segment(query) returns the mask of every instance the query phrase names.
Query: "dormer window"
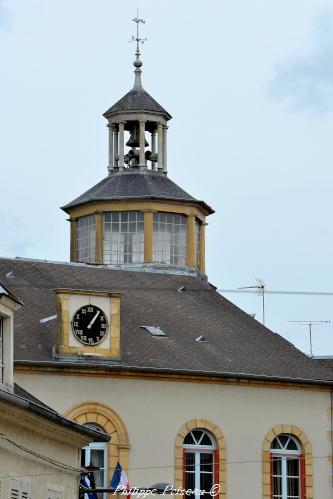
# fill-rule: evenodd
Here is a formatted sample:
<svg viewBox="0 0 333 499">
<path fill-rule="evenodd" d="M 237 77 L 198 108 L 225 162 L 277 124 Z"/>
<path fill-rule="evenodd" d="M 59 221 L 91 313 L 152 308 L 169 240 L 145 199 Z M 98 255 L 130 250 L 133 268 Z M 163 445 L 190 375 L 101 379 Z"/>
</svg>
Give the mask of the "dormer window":
<svg viewBox="0 0 333 499">
<path fill-rule="evenodd" d="M 129 212 L 108 212 L 104 213 L 104 264 L 119 264 L 144 263 L 144 213 L 137 211 L 131 211 Z"/>
</svg>

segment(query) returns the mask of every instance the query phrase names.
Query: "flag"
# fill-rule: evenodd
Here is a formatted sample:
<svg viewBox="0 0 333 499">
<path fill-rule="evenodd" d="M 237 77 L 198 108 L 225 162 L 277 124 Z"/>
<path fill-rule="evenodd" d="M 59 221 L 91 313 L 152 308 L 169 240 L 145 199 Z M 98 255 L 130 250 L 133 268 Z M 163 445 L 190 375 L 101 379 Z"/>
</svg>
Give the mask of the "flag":
<svg viewBox="0 0 333 499">
<path fill-rule="evenodd" d="M 125 489 L 129 489 L 130 487 L 128 479 L 126 475 L 126 474 L 118 461 L 111 480 L 110 487 L 116 491 L 117 487 Z M 130 494 L 128 494 L 127 497 L 128 499 L 130 498 Z"/>
<path fill-rule="evenodd" d="M 84 492 L 84 489 L 88 489 L 95 488 L 94 482 L 93 484 L 91 480 L 91 479 L 87 473 L 81 473 L 80 476 L 80 485 L 83 486 L 82 492 Z M 96 494 L 94 493 L 83 493 L 85 494 L 81 496 L 90 499 L 96 499 Z"/>
</svg>

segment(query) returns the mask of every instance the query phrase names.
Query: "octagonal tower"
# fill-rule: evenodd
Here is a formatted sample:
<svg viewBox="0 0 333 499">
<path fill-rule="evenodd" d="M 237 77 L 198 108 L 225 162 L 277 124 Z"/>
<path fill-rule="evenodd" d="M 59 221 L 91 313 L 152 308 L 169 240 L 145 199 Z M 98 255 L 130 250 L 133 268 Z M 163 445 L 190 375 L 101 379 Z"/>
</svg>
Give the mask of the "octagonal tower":
<svg viewBox="0 0 333 499">
<path fill-rule="evenodd" d="M 169 179 L 167 175 L 167 124 L 172 116 L 143 88 L 141 80 L 142 65 L 139 48 L 140 39 L 137 28 L 137 37 L 133 37 L 136 42 L 135 79 L 133 88 L 103 114 L 108 122 L 109 146 L 108 176 L 79 197 L 61 208 L 70 215 L 71 229 L 71 261 L 129 269 L 157 271 L 194 273 L 201 276 L 205 275 L 205 233 L 206 217 L 214 211 L 204 202 L 194 198 Z M 137 27 L 142 20 L 136 18 Z"/>
</svg>

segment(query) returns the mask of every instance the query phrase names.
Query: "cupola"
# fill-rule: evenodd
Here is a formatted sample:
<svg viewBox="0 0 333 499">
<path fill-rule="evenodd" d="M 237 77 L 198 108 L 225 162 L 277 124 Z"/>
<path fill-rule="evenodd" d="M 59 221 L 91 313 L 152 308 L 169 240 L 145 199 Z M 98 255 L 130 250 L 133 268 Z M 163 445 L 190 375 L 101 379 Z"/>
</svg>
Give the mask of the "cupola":
<svg viewBox="0 0 333 499">
<path fill-rule="evenodd" d="M 205 202 L 195 199 L 167 177 L 167 123 L 172 117 L 142 86 L 142 63 L 140 57 L 140 44 L 144 42 L 139 33 L 139 25 L 145 21 L 137 16 L 133 21 L 136 23 L 136 36 L 132 37 L 136 44 L 134 67 L 135 79 L 133 88 L 104 113 L 109 131 L 109 149 L 108 176 L 76 199 L 62 208 L 70 216 L 71 228 L 71 261 L 114 266 L 129 269 L 194 273 L 201 276 L 205 274 L 205 234 L 206 216 L 214 212 Z"/>
</svg>

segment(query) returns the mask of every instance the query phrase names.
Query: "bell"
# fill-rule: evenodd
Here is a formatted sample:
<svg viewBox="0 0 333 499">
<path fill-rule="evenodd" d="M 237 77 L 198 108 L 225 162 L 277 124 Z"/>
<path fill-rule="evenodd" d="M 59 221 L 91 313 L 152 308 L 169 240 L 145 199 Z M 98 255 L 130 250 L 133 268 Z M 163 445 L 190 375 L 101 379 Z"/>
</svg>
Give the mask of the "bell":
<svg viewBox="0 0 333 499">
<path fill-rule="evenodd" d="M 132 129 L 131 129 L 130 133 L 130 137 L 126 144 L 126 146 L 134 148 L 134 147 L 138 147 L 140 146 L 139 135 L 140 137 L 139 127 L 136 123 Z M 145 147 L 149 146 L 148 145 L 148 143 L 145 139 Z"/>
</svg>

